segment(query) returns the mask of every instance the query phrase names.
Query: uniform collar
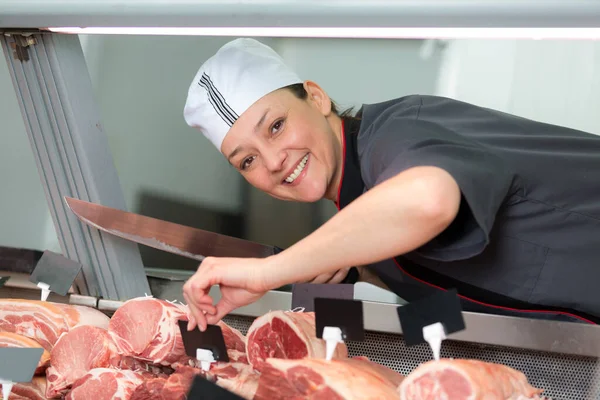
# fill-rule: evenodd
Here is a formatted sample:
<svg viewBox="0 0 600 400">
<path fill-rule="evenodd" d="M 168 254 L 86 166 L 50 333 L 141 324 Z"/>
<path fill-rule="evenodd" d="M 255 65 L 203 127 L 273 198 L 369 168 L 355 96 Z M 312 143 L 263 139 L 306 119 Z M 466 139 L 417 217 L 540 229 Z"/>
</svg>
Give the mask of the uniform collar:
<svg viewBox="0 0 600 400">
<path fill-rule="evenodd" d="M 342 173 L 339 186 L 337 200 L 334 202 L 339 211 L 346 206 L 364 192 L 364 184 L 362 179 L 357 149 L 357 139 L 360 126 L 360 120 L 349 118 L 342 118 L 342 147 L 343 151 L 342 168 Z"/>
</svg>

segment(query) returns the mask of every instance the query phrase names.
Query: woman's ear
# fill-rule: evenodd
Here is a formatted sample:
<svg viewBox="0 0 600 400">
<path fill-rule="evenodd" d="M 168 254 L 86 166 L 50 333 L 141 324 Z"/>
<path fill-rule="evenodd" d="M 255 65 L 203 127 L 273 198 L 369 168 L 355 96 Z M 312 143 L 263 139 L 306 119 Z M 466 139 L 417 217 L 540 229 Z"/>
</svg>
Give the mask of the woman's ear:
<svg viewBox="0 0 600 400">
<path fill-rule="evenodd" d="M 329 116 L 332 111 L 332 105 L 330 97 L 327 94 L 318 84 L 312 81 L 305 81 L 303 85 L 305 89 L 308 94 L 308 101 L 319 109 L 320 112 L 325 116 Z"/>
</svg>

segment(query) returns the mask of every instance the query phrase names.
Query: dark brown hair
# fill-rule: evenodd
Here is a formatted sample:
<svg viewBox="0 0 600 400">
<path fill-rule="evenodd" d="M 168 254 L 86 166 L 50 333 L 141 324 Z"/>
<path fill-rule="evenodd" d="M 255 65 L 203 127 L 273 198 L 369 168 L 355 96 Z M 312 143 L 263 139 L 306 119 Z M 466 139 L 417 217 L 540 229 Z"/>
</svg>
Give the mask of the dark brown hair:
<svg viewBox="0 0 600 400">
<path fill-rule="evenodd" d="M 293 84 L 283 88 L 290 91 L 298 98 L 302 100 L 307 100 L 308 94 L 304 87 L 303 83 L 299 83 Z M 340 112 L 338 105 L 334 101 L 330 99 L 332 104 L 332 111 L 337 115 L 342 118 L 358 118 L 354 114 L 354 110 L 352 107 Z"/>
</svg>

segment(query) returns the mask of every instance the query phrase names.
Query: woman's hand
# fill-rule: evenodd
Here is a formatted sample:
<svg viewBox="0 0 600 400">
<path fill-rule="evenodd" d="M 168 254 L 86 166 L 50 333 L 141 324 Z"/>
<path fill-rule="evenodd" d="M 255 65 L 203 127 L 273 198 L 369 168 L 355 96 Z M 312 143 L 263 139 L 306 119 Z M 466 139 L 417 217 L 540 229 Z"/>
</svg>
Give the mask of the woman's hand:
<svg viewBox="0 0 600 400">
<path fill-rule="evenodd" d="M 247 258 L 219 258 L 207 257 L 201 264 L 197 271 L 185 284 L 183 288 L 183 294 L 191 313 L 188 330 L 192 330 L 197 325 L 201 331 L 205 330 L 208 324 L 215 324 L 231 311 L 256 301 L 269 290 L 273 289 L 269 278 L 270 262 L 268 258 L 263 259 Z M 215 307 L 209 294 L 210 288 L 215 285 L 220 285 L 221 298 Z"/>
</svg>

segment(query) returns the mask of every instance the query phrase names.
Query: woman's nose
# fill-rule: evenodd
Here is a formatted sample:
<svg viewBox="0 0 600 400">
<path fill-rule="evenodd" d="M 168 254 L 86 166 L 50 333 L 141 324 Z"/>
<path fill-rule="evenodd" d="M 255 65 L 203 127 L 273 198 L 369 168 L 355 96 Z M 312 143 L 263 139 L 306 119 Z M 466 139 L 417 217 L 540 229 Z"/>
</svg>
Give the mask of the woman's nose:
<svg viewBox="0 0 600 400">
<path fill-rule="evenodd" d="M 281 151 L 276 151 L 269 153 L 266 157 L 266 166 L 270 172 L 277 172 L 283 169 L 285 164 L 286 156 L 285 152 Z"/>
</svg>

